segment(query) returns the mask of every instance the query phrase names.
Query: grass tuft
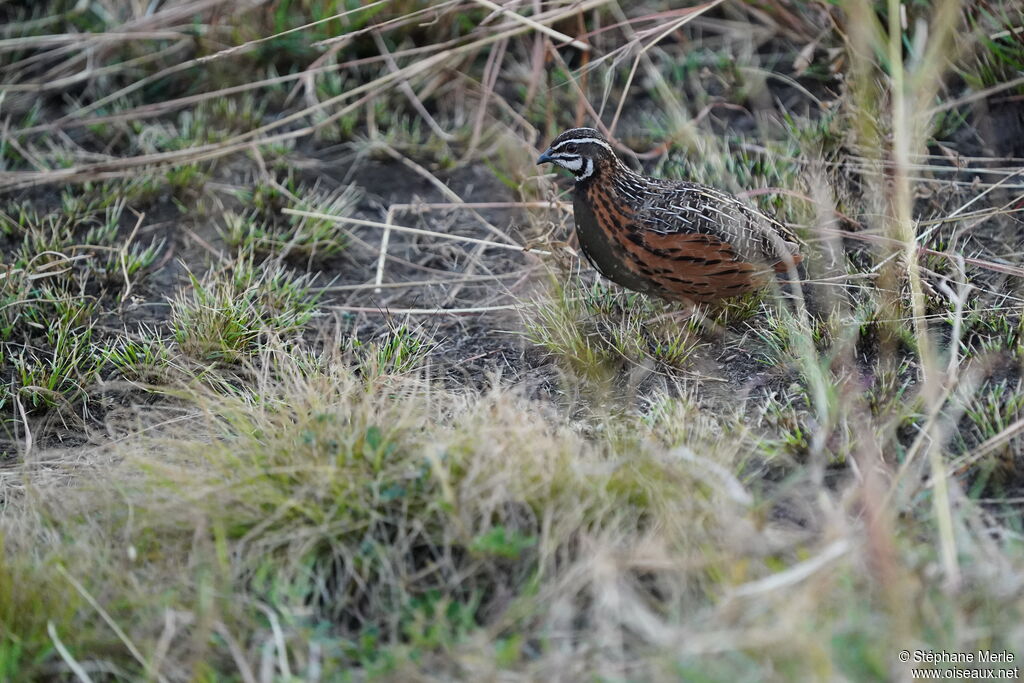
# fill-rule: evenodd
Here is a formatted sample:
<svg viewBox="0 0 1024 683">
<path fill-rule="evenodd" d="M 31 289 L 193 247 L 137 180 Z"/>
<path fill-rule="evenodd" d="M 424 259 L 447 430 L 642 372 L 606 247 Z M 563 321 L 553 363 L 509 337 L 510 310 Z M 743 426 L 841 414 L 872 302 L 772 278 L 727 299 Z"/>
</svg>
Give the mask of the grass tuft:
<svg viewBox="0 0 1024 683">
<path fill-rule="evenodd" d="M 238 361 L 257 352 L 261 342 L 273 338 L 295 338 L 312 318 L 316 310 L 317 296 L 310 288 L 308 275 L 291 274 L 282 266 L 267 262 L 258 265 L 252 255 L 242 255 L 225 270 L 211 271 L 200 279 L 190 273 L 191 290 L 180 294 L 171 302 L 171 325 L 174 338 L 184 354 L 198 360 Z"/>
<path fill-rule="evenodd" d="M 528 340 L 549 352 L 572 375 L 590 380 L 599 379 L 625 365 L 653 363 L 663 370 L 685 369 L 689 358 L 699 343 L 696 332 L 697 324 L 694 319 L 687 319 L 687 312 L 632 292 L 599 282 L 589 285 L 583 283 L 575 273 L 551 278 L 551 294 L 537 299 L 525 309 L 524 320 Z"/>
</svg>

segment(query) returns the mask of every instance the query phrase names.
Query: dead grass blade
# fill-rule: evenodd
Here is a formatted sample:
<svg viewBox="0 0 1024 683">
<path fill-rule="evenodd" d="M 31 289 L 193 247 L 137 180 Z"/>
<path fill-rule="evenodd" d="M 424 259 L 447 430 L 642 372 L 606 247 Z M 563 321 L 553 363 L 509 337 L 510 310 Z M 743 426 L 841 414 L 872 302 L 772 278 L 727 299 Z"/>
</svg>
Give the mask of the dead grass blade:
<svg viewBox="0 0 1024 683">
<path fill-rule="evenodd" d="M 318 219 L 395 231 L 432 237 L 524 253 L 533 253 L 541 255 L 550 255 L 550 252 L 537 249 L 530 249 L 519 245 L 503 243 L 465 236 L 455 235 L 383 222 L 373 221 L 349 217 L 340 217 L 322 213 L 286 208 L 281 211 L 289 215 L 303 216 Z"/>
</svg>

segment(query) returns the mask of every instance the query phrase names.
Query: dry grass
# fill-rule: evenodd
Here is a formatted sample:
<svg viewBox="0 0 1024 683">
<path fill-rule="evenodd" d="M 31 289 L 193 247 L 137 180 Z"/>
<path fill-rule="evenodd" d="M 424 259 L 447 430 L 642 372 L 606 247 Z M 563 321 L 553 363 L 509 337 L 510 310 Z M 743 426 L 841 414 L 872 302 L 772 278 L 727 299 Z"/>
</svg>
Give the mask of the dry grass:
<svg viewBox="0 0 1024 683">
<path fill-rule="evenodd" d="M 1013 139 L 1024 59 L 1019 9 L 1011 2 L 908 4 L 715 1 L 681 8 L 607 0 L 506 2 L 381 0 L 373 3 L 197 0 L 74 3 L 55 0 L 0 12 L 0 500 L 0 680 L 58 679 L 245 680 L 908 680 L 899 651 L 1014 651 L 1022 641 L 1024 436 L 1020 146 Z M 785 297 L 776 291 L 692 313 L 599 283 L 564 241 L 571 223 L 561 180 L 536 172 L 535 153 L 560 128 L 585 123 L 603 126 L 629 162 L 661 176 L 692 178 L 737 192 L 798 226 L 808 246 L 809 279 Z"/>
</svg>

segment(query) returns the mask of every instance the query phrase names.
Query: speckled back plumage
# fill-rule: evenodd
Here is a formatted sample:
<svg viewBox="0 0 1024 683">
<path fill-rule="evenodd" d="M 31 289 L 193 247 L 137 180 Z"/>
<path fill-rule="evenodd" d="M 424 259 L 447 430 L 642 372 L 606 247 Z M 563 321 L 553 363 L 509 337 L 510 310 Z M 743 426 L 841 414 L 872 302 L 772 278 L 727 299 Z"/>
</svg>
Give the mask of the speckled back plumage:
<svg viewBox="0 0 1024 683">
<path fill-rule="evenodd" d="M 707 301 L 742 294 L 768 284 L 774 272 L 784 272 L 801 261 L 798 241 L 786 226 L 723 192 L 697 183 L 656 179 L 634 173 L 618 160 L 607 141 L 595 129 L 577 128 L 559 135 L 537 163 L 553 162 L 573 172 L 577 181 L 574 199 L 575 221 L 581 248 L 590 262 L 606 277 L 628 288 L 672 299 Z"/>
</svg>

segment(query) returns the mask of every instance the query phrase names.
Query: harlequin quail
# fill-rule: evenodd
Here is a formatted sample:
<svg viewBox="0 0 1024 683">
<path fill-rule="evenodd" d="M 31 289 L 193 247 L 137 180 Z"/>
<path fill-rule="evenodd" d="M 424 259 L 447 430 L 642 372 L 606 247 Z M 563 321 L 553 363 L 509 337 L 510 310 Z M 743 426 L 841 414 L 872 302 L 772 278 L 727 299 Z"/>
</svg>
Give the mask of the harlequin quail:
<svg viewBox="0 0 1024 683">
<path fill-rule="evenodd" d="M 577 128 L 562 132 L 536 162 L 553 163 L 572 172 L 575 176 L 574 215 L 579 244 L 586 257 L 603 276 L 629 289 L 674 300 L 705 302 L 746 293 L 767 285 L 776 273 L 785 273 L 801 262 L 797 238 L 782 224 L 722 191 L 691 182 L 656 179 L 635 173 L 618 160 L 606 138 L 593 128 Z"/>
</svg>

